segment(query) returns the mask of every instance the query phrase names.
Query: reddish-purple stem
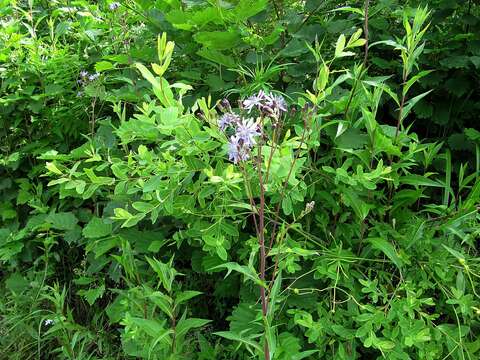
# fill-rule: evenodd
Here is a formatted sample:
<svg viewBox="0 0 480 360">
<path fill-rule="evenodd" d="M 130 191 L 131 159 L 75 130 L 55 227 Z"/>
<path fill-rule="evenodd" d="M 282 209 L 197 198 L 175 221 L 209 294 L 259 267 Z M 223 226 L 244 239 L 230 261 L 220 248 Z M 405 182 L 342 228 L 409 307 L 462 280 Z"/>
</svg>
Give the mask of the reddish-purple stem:
<svg viewBox="0 0 480 360">
<path fill-rule="evenodd" d="M 265 252 L 264 229 L 265 225 L 264 221 L 265 201 L 265 191 L 263 182 L 262 171 L 262 145 L 260 142 L 258 146 L 257 167 L 259 180 L 260 192 L 260 202 L 258 211 L 259 215 L 259 221 L 258 234 L 260 250 L 260 278 L 264 283 L 265 279 L 266 255 Z M 264 284 L 262 284 L 260 288 L 260 293 L 263 317 L 266 318 L 268 309 L 267 297 L 266 297 Z M 264 343 L 264 352 L 265 360 L 270 360 L 269 347 L 268 341 L 265 336 Z M 263 118 L 262 120 L 261 129 L 263 124 Z"/>
</svg>

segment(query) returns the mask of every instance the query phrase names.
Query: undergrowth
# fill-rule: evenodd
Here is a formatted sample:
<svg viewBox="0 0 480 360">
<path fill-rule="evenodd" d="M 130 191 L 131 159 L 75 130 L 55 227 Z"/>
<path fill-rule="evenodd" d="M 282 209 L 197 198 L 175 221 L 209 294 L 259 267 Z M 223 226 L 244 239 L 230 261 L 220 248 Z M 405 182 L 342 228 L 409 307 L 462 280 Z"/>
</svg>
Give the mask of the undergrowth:
<svg viewBox="0 0 480 360">
<path fill-rule="evenodd" d="M 480 132 L 473 121 L 478 107 L 478 88 L 463 80 L 478 78 L 479 8 L 475 2 L 434 1 L 398 3 L 394 1 L 307 2 L 261 1 L 202 2 L 156 1 L 91 2 L 86 1 L 22 2 L 2 0 L 1 5 L 0 55 L 2 148 L 0 160 L 0 358 L 9 359 L 420 359 L 477 359 L 480 353 L 479 227 L 480 171 Z"/>
</svg>

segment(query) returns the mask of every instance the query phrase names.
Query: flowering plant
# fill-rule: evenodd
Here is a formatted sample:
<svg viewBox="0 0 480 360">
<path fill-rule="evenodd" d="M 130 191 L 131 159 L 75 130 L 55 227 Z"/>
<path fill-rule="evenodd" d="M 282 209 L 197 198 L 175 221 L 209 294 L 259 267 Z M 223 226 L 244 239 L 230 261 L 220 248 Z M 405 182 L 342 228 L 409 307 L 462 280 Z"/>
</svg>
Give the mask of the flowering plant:
<svg viewBox="0 0 480 360">
<path fill-rule="evenodd" d="M 228 110 L 218 120 L 218 129 L 225 134 L 230 134 L 228 140 L 228 159 L 241 168 L 246 184 L 247 192 L 251 208 L 251 214 L 255 226 L 260 254 L 259 259 L 260 299 L 261 300 L 263 321 L 269 327 L 272 320 L 273 311 L 269 309 L 269 299 L 272 293 L 265 284 L 268 252 L 272 249 L 278 228 L 280 206 L 286 193 L 289 180 L 305 140 L 305 136 L 308 131 L 307 118 L 311 113 L 304 111 L 303 134 L 295 156 L 289 167 L 286 178 L 284 178 L 279 200 L 276 207 L 271 231 L 267 231 L 266 217 L 267 203 L 266 190 L 269 186 L 267 182 L 273 178 L 270 176 L 272 160 L 279 149 L 279 142 L 285 122 L 285 116 L 288 106 L 283 96 L 273 93 L 261 91 L 245 99 L 240 102 L 240 110 L 248 116 L 256 115 L 257 117 L 245 117 L 233 112 L 228 100 L 224 99 L 221 104 L 221 108 Z M 248 183 L 249 176 L 246 169 L 248 165 L 256 169 L 256 180 L 258 180 L 258 204 L 253 195 L 253 183 Z M 263 351 L 266 359 L 270 359 L 269 339 L 265 338 Z M 274 268 L 270 283 L 274 284 L 277 276 L 278 256 L 274 260 Z M 314 202 L 308 203 L 301 217 L 313 210 Z M 265 241 L 265 233 L 270 233 L 270 240 L 267 248 Z M 262 150 L 268 146 L 270 150 L 269 155 L 265 156 L 267 152 Z"/>
</svg>

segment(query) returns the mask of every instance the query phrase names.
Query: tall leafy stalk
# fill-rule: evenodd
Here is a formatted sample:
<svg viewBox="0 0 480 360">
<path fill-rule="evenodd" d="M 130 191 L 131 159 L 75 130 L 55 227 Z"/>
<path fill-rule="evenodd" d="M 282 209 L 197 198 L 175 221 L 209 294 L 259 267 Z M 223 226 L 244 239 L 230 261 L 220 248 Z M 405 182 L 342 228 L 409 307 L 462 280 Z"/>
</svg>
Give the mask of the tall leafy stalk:
<svg viewBox="0 0 480 360">
<path fill-rule="evenodd" d="M 401 52 L 402 66 L 402 84 L 401 99 L 399 105 L 395 136 L 395 142 L 397 141 L 400 129 L 404 119 L 408 116 L 413 107 L 418 101 L 431 92 L 431 90 L 418 95 L 407 101 L 407 94 L 412 85 L 424 76 L 428 75 L 431 71 L 427 70 L 419 72 L 415 76 L 410 77 L 414 68 L 417 64 L 419 58 L 423 51 L 425 44 L 422 39 L 430 24 L 424 25 L 429 15 L 427 7 L 416 10 L 412 26 L 408 17 L 405 13 L 403 23 L 406 34 L 401 43 L 389 41 L 385 42 Z"/>
</svg>

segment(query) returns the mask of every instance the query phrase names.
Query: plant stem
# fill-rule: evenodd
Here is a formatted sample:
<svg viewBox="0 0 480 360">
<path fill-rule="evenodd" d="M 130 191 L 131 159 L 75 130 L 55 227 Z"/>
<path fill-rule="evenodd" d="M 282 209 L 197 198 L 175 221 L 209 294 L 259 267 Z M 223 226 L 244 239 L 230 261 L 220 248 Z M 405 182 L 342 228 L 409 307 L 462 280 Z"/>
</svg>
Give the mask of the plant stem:
<svg viewBox="0 0 480 360">
<path fill-rule="evenodd" d="M 91 122 L 91 132 L 92 140 L 95 132 L 95 112 L 96 100 L 97 100 L 96 96 L 95 96 L 92 103 L 92 107 Z"/>
<path fill-rule="evenodd" d="M 173 332 L 172 337 L 172 354 L 175 354 L 176 352 L 176 319 L 175 314 L 173 314 L 171 319 Z"/>
<path fill-rule="evenodd" d="M 400 126 L 402 120 L 404 104 L 405 104 L 405 98 L 406 100 L 405 94 L 402 94 L 401 104 L 400 105 L 399 109 L 399 113 L 397 121 L 396 131 L 394 140 L 394 144 L 397 142 Z M 405 82 L 406 81 L 404 77 L 404 84 Z"/>
<path fill-rule="evenodd" d="M 364 35 L 366 42 L 365 41 L 364 59 L 363 63 L 365 68 L 365 66 L 368 58 L 369 36 L 368 24 L 369 18 L 369 0 L 365 0 L 364 11 Z"/>
<path fill-rule="evenodd" d="M 247 193 L 252 211 L 252 215 L 256 232 L 258 236 L 259 230 L 259 228 L 257 222 L 256 215 L 254 215 L 258 213 L 255 202 L 253 198 L 253 194 L 250 187 L 249 182 L 249 180 L 247 176 L 247 173 L 243 165 L 240 162 L 240 168 L 243 174 L 243 176 L 245 183 Z"/>
<path fill-rule="evenodd" d="M 402 97 L 399 109 L 399 113 L 397 121 L 396 131 L 394 140 L 394 144 L 396 143 L 399 132 L 401 121 L 402 123 L 403 112 L 406 96 L 405 85 L 407 81 L 408 73 L 407 67 L 407 63 L 404 62 L 403 66 L 402 79 Z"/>
<path fill-rule="evenodd" d="M 364 70 L 367 64 L 368 59 L 369 39 L 368 23 L 369 19 L 369 0 L 365 0 L 364 7 L 364 37 L 366 41 L 364 47 L 364 55 L 362 71 Z M 347 118 L 349 108 L 353 99 L 354 94 L 355 94 L 358 82 L 358 78 L 355 78 L 353 87 L 349 97 L 345 111 L 345 117 Z"/>
<path fill-rule="evenodd" d="M 257 167 L 259 180 L 260 192 L 260 202 L 258 211 L 259 215 L 258 233 L 258 237 L 260 249 L 260 278 L 264 283 L 265 279 L 266 255 L 265 252 L 264 229 L 265 226 L 264 221 L 265 199 L 265 190 L 263 182 L 262 171 L 262 145 L 260 142 L 258 146 Z M 260 288 L 260 293 L 262 308 L 262 314 L 264 319 L 266 319 L 268 307 L 266 294 L 265 293 L 265 288 L 262 284 Z M 264 352 L 265 360 L 270 360 L 269 347 L 268 342 L 265 336 L 264 343 Z"/>
</svg>

